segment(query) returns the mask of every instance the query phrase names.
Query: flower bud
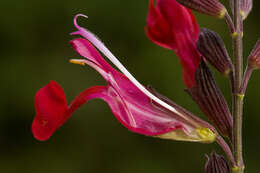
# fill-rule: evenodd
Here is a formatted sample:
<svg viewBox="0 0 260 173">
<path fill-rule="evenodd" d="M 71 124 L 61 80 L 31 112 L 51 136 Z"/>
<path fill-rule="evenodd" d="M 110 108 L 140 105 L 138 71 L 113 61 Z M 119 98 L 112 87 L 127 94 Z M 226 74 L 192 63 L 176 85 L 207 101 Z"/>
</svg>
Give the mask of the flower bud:
<svg viewBox="0 0 260 173">
<path fill-rule="evenodd" d="M 217 86 L 212 74 L 208 67 L 203 60 L 202 61 L 198 68 L 196 72 L 196 77 L 195 75 L 197 85 L 187 90 L 190 95 L 200 108 L 202 112 L 206 115 L 209 120 L 213 122 L 215 126 L 223 136 L 227 136 L 230 140 L 232 137 L 232 131 L 233 121 L 227 104 L 225 99 L 220 90 Z"/>
<path fill-rule="evenodd" d="M 209 61 L 211 65 L 212 65 L 221 73 L 225 75 L 228 75 L 232 70 L 233 66 L 226 49 L 224 43 L 220 37 L 217 33 L 207 29 L 203 28 L 202 28 L 200 33 L 199 38 L 197 42 L 197 48 L 201 54 L 205 57 L 207 61 Z"/>
<path fill-rule="evenodd" d="M 244 20 L 245 20 L 251 11 L 253 6 L 253 0 L 241 0 L 240 3 L 240 13 L 243 19 Z M 231 9 L 234 15 L 234 0 L 230 0 L 230 3 Z"/>
<path fill-rule="evenodd" d="M 252 49 L 250 56 L 249 54 L 248 62 L 249 66 L 254 69 L 259 69 L 260 67 L 260 39 L 259 39 L 256 44 L 253 50 Z"/>
<path fill-rule="evenodd" d="M 226 8 L 217 0 L 176 0 L 180 3 L 185 6 L 189 8 L 205 14 L 208 15 L 220 18 L 224 18 L 227 12 Z"/>
<path fill-rule="evenodd" d="M 208 173 L 230 173 L 230 169 L 228 164 L 224 157 L 220 155 L 216 154 L 216 152 L 212 152 L 210 157 L 207 156 L 207 160 L 208 159 L 205 166 L 205 171 L 203 172 Z"/>
</svg>

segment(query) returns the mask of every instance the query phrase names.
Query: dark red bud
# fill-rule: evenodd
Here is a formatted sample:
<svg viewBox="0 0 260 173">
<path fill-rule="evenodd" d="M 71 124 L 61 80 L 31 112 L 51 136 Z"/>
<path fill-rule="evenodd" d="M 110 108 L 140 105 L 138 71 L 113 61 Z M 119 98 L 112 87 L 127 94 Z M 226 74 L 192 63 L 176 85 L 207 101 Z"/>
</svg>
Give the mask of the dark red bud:
<svg viewBox="0 0 260 173">
<path fill-rule="evenodd" d="M 187 7 L 194 10 L 205 14 L 208 15 L 220 18 L 224 18 L 227 12 L 226 8 L 217 0 L 177 0 L 178 2 Z"/>
<path fill-rule="evenodd" d="M 205 171 L 203 172 L 208 173 L 230 173 L 230 169 L 228 164 L 224 157 L 220 155 L 216 154 L 216 152 L 212 152 L 210 157 L 207 156 L 207 160 L 208 159 L 205 166 Z"/>
<path fill-rule="evenodd" d="M 214 78 L 210 70 L 207 66 L 203 60 L 202 61 L 198 68 L 196 72 L 196 86 L 187 90 L 190 95 L 200 108 L 202 112 L 206 115 L 209 120 L 213 122 L 215 126 L 223 136 L 227 136 L 230 140 L 232 136 L 232 130 L 233 122 L 229 108 L 225 99 L 220 90 L 217 86 Z"/>
<path fill-rule="evenodd" d="M 232 62 L 230 59 L 224 43 L 220 37 L 217 33 L 207 29 L 203 28 L 202 28 L 200 33 L 199 38 L 197 42 L 197 48 L 199 51 L 211 65 L 212 65 L 221 73 L 225 75 L 227 75 L 232 71 L 233 67 Z"/>
</svg>

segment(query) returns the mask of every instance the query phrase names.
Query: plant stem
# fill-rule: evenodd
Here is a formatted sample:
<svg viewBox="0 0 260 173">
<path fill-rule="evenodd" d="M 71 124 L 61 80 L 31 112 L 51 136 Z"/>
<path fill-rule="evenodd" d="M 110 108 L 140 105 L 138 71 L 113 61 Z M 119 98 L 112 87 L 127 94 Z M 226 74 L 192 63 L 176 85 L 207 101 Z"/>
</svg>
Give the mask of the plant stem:
<svg viewBox="0 0 260 173">
<path fill-rule="evenodd" d="M 242 124 L 243 102 L 243 98 L 239 93 L 240 88 L 242 84 L 243 70 L 243 61 L 242 48 L 243 50 L 242 42 L 243 30 L 242 32 L 243 24 L 242 17 L 240 13 L 240 0 L 234 0 L 234 21 L 235 29 L 237 33 L 235 37 L 234 35 L 233 41 L 234 51 L 234 55 L 235 77 L 235 82 L 234 80 L 235 88 L 235 93 L 233 93 L 234 101 L 234 109 L 233 113 L 234 113 L 233 117 L 234 122 L 233 133 L 233 140 L 234 156 L 236 163 L 238 167 L 237 168 L 236 173 L 243 173 L 244 171 L 244 167 L 242 151 Z"/>
</svg>

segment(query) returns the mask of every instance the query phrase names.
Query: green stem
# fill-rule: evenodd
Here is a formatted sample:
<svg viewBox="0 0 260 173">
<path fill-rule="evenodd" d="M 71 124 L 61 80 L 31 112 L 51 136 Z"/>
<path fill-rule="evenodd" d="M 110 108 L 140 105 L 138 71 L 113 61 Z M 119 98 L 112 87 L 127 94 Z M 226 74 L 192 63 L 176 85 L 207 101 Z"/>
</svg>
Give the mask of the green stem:
<svg viewBox="0 0 260 173">
<path fill-rule="evenodd" d="M 233 93 L 234 107 L 233 116 L 234 120 L 233 135 L 233 141 L 234 155 L 235 161 L 237 165 L 237 169 L 234 169 L 234 172 L 239 173 L 243 173 L 244 171 L 244 165 L 242 151 L 242 125 L 243 103 L 243 96 L 239 95 L 239 91 L 242 84 L 243 72 L 243 58 L 242 51 L 243 47 L 242 42 L 243 33 L 242 28 L 243 23 L 242 18 L 240 12 L 240 0 L 234 0 L 234 21 L 235 29 L 237 33 L 233 38 L 234 54 L 235 77 L 234 85 L 235 87 L 235 93 Z"/>
</svg>

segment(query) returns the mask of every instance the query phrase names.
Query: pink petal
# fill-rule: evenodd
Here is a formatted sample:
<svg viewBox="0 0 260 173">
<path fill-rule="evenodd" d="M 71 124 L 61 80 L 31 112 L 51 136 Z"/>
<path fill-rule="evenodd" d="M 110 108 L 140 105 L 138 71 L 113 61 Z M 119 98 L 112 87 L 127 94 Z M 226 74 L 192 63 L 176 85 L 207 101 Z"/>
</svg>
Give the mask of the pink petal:
<svg viewBox="0 0 260 173">
<path fill-rule="evenodd" d="M 87 41 L 84 40 L 86 39 L 79 38 L 77 39 L 73 39 L 75 40 L 70 41 L 70 43 L 76 52 L 80 55 L 88 59 L 93 62 L 105 71 L 107 72 L 109 71 L 113 71 L 113 68 L 106 62 L 95 48 Z"/>
</svg>

